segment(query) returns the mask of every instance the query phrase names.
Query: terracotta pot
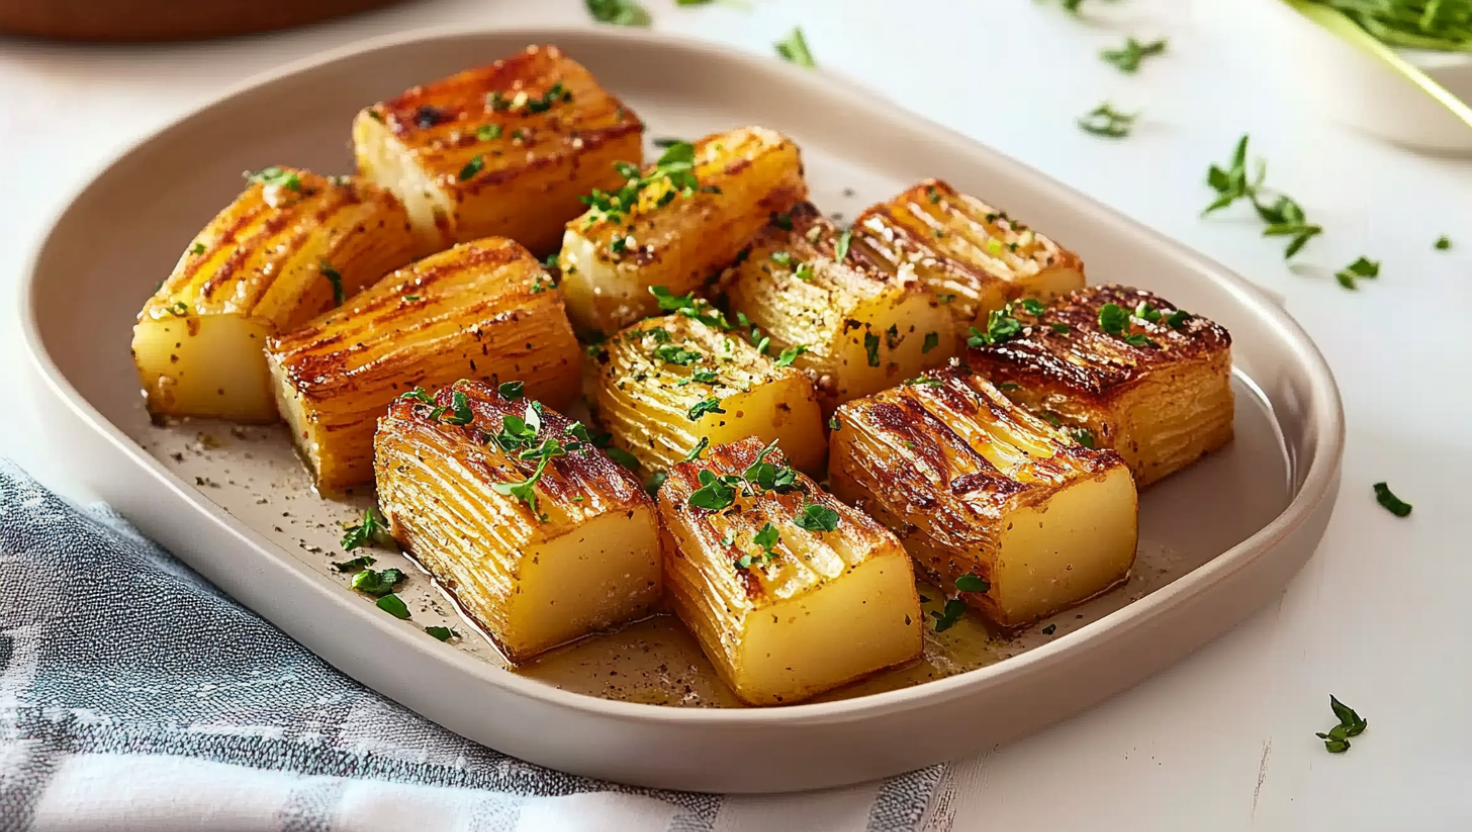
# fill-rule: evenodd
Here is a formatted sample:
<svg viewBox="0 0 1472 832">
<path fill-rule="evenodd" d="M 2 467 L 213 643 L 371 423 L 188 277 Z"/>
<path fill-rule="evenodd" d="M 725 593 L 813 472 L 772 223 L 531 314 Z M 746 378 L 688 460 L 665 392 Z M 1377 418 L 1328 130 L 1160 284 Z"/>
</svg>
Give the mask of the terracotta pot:
<svg viewBox="0 0 1472 832">
<path fill-rule="evenodd" d="M 0 33 L 85 41 L 157 41 L 211 38 L 267 31 L 307 24 L 394 4 L 404 0 L 192 0 L 0 0 Z"/>
</svg>

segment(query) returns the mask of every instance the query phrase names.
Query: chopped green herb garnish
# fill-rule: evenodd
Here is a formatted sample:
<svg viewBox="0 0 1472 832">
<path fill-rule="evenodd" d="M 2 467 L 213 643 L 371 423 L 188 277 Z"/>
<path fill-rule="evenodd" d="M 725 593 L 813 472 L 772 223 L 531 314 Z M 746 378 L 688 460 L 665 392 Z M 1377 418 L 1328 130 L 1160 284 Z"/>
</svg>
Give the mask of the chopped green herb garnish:
<svg viewBox="0 0 1472 832">
<path fill-rule="evenodd" d="M 734 502 L 736 492 L 732 485 L 708 469 L 702 469 L 697 476 L 700 488 L 691 493 L 687 503 L 692 507 L 712 511 L 719 511 L 728 507 Z"/>
<path fill-rule="evenodd" d="M 759 452 L 752 464 L 743 472 L 742 479 L 749 483 L 758 491 L 773 491 L 784 493 L 797 484 L 797 472 L 789 466 L 779 466 L 767 461 L 767 457 L 776 450 L 778 440 L 774 440 Z"/>
<path fill-rule="evenodd" d="M 380 609 L 402 620 L 406 620 L 410 618 L 410 613 L 407 607 L 402 600 L 397 595 L 389 594 L 377 599 L 376 606 Z"/>
<path fill-rule="evenodd" d="M 1050 324 L 1052 331 L 1058 334 L 1069 334 L 1070 330 L 1069 326 L 1066 324 L 1055 322 Z"/>
<path fill-rule="evenodd" d="M 364 511 L 360 524 L 345 526 L 345 533 L 340 542 L 343 549 L 347 551 L 366 546 L 393 546 L 394 542 L 383 516 L 374 508 L 369 508 Z"/>
<path fill-rule="evenodd" d="M 958 599 L 951 599 L 946 602 L 943 611 L 931 611 L 930 615 L 935 619 L 934 631 L 940 633 L 952 627 L 959 621 L 966 611 L 966 603 Z"/>
<path fill-rule="evenodd" d="M 1046 311 L 1046 306 L 1035 298 L 1025 298 L 1020 301 L 1014 302 L 1014 305 L 1020 305 L 1024 312 L 1035 317 L 1043 315 Z"/>
<path fill-rule="evenodd" d="M 205 253 L 206 249 L 203 243 L 194 243 L 190 250 L 191 254 L 196 255 L 200 255 Z"/>
<path fill-rule="evenodd" d="M 1112 302 L 1103 305 L 1098 314 L 1098 320 L 1101 330 L 1106 334 L 1118 336 L 1124 334 L 1129 325 L 1130 314 L 1122 307 Z"/>
<path fill-rule="evenodd" d="M 920 377 L 904 381 L 904 384 L 910 386 L 940 387 L 944 386 L 940 380 L 934 378 L 924 377 Z"/>
<path fill-rule="evenodd" d="M 1165 318 L 1167 325 L 1174 329 L 1180 330 L 1192 317 L 1188 312 L 1178 309 Z"/>
<path fill-rule="evenodd" d="M 1127 114 L 1115 110 L 1106 101 L 1076 121 L 1078 126 L 1086 132 L 1096 135 L 1113 138 L 1121 138 L 1129 135 L 1139 113 Z"/>
<path fill-rule="evenodd" d="M 1361 256 L 1348 266 L 1336 273 L 1335 278 L 1341 286 L 1347 289 L 1353 290 L 1357 288 L 1356 281 L 1360 279 L 1369 279 L 1379 277 L 1380 263 Z"/>
<path fill-rule="evenodd" d="M 496 493 L 514 497 L 527 505 L 533 513 L 537 513 L 537 499 L 534 486 L 539 482 L 552 458 L 563 454 L 556 440 L 547 440 L 540 449 L 523 451 L 522 456 L 531 453 L 541 457 L 533 473 L 523 481 L 495 483 L 491 487 Z"/>
<path fill-rule="evenodd" d="M 646 481 L 644 487 L 646 492 L 651 497 L 657 497 L 658 491 L 667 479 L 669 475 L 664 471 L 655 471 Z"/>
<path fill-rule="evenodd" d="M 426 626 L 424 631 L 442 642 L 446 642 L 453 638 L 461 638 L 460 634 L 452 628 L 440 626 Z"/>
<path fill-rule="evenodd" d="M 863 339 L 866 352 L 868 366 L 873 367 L 881 366 L 878 351 L 880 344 L 880 340 L 878 336 L 872 333 L 866 332 Z"/>
<path fill-rule="evenodd" d="M 789 266 L 792 261 L 792 257 L 789 251 L 775 251 L 770 255 L 770 259 L 780 265 Z"/>
<path fill-rule="evenodd" d="M 341 306 L 345 299 L 345 293 L 341 275 L 326 260 L 319 260 L 319 270 L 328 280 L 331 286 L 333 294 L 334 306 Z"/>
<path fill-rule="evenodd" d="M 720 401 L 717 397 L 712 397 L 695 404 L 687 411 L 687 417 L 692 421 L 697 421 L 704 415 L 711 413 L 725 414 L 727 412 L 720 407 Z"/>
<path fill-rule="evenodd" d="M 1437 250 L 1447 250 L 1451 248 L 1452 243 L 1449 237 L 1443 234 L 1435 243 L 1433 247 Z"/>
<path fill-rule="evenodd" d="M 435 399 L 421 387 L 417 387 L 413 390 L 402 394 L 398 398 L 406 399 L 420 403 L 433 406 Z"/>
<path fill-rule="evenodd" d="M 1373 489 L 1378 503 L 1397 517 L 1407 517 L 1412 511 L 1412 505 L 1401 500 L 1392 493 L 1385 482 L 1373 484 Z"/>
<path fill-rule="evenodd" d="M 660 311 L 674 312 L 723 330 L 729 330 L 733 328 L 722 313 L 711 306 L 709 302 L 695 296 L 693 292 L 686 295 L 674 295 L 665 286 L 651 286 L 649 291 L 656 299 Z"/>
<path fill-rule="evenodd" d="M 293 171 L 286 170 L 278 166 L 270 166 L 256 173 L 246 173 L 246 178 L 253 183 L 259 183 L 269 186 L 274 186 L 297 192 L 302 191 L 302 185 L 298 174 Z"/>
<path fill-rule="evenodd" d="M 497 139 L 501 137 L 503 128 L 500 124 L 487 124 L 479 127 L 477 131 L 477 139 L 484 141 Z"/>
<path fill-rule="evenodd" d="M 1103 60 L 1115 66 L 1125 73 L 1135 73 L 1144 58 L 1163 54 L 1166 50 L 1167 41 L 1163 39 L 1147 43 L 1142 43 L 1133 37 L 1129 37 L 1123 47 L 1117 50 L 1105 50 L 1100 53 Z"/>
<path fill-rule="evenodd" d="M 1007 391 L 1020 389 L 1020 384 L 1009 382 L 1005 382 L 997 385 L 998 389 L 1002 391 Z"/>
<path fill-rule="evenodd" d="M 839 263 L 843 263 L 847 256 L 851 243 L 852 233 L 852 229 L 845 229 L 840 236 L 835 251 L 835 261 Z"/>
<path fill-rule="evenodd" d="M 474 413 L 469 404 L 468 397 L 463 391 L 455 390 L 452 394 L 452 404 L 450 408 L 450 415 L 443 417 L 443 422 L 451 425 L 462 426 L 471 424 L 474 420 Z"/>
<path fill-rule="evenodd" d="M 810 51 L 801 28 L 796 26 L 787 38 L 775 44 L 776 52 L 785 60 L 805 68 L 815 68 L 816 64 Z"/>
<path fill-rule="evenodd" d="M 784 213 L 773 213 L 770 218 L 770 223 L 781 230 L 788 231 L 792 230 L 793 226 L 790 214 Z"/>
<path fill-rule="evenodd" d="M 709 446 L 709 441 L 708 437 L 701 437 L 699 441 L 683 458 L 681 462 L 688 462 L 700 459 L 701 455 Z"/>
<path fill-rule="evenodd" d="M 524 381 L 517 380 L 501 383 L 498 387 L 498 391 L 501 397 L 508 400 L 517 400 L 523 398 L 524 394 Z M 574 423 L 574 427 L 581 427 L 579 423 Z M 587 441 L 586 434 L 582 438 Z M 587 431 L 584 427 L 584 435 Z"/>
<path fill-rule="evenodd" d="M 458 177 L 460 181 L 465 181 L 471 179 L 484 169 L 484 159 L 482 155 L 477 154 L 466 163 L 459 172 Z"/>
<path fill-rule="evenodd" d="M 183 301 L 177 301 L 166 307 L 167 311 L 172 315 L 176 317 L 186 317 L 189 312 L 189 305 Z"/>
<path fill-rule="evenodd" d="M 648 27 L 652 20 L 651 15 L 638 3 L 633 0 L 585 0 L 587 11 L 596 22 L 624 26 Z"/>
<path fill-rule="evenodd" d="M 922 346 L 922 354 L 926 354 L 939 346 L 939 336 L 937 332 L 929 332 L 924 336 L 924 340 Z"/>
<path fill-rule="evenodd" d="M 357 573 L 352 580 L 351 585 L 354 589 L 374 597 L 381 597 L 394 591 L 394 586 L 404 579 L 402 571 L 392 568 L 380 572 L 369 568 L 365 568 Z"/>
<path fill-rule="evenodd" d="M 376 561 L 375 557 L 365 555 L 347 561 L 339 562 L 333 562 L 334 568 L 340 573 L 355 572 L 366 568 L 374 564 Z"/>
<path fill-rule="evenodd" d="M 958 577 L 955 583 L 957 589 L 962 592 L 983 593 L 989 591 L 991 585 L 988 581 L 972 573 L 968 573 Z"/>
<path fill-rule="evenodd" d="M 1079 429 L 1071 433 L 1076 442 L 1084 447 L 1091 449 L 1095 449 L 1095 438 L 1091 431 L 1087 429 Z"/>
<path fill-rule="evenodd" d="M 811 282 L 814 275 L 813 267 L 810 263 L 804 262 L 798 264 L 791 274 L 795 278 L 807 282 Z"/>
<path fill-rule="evenodd" d="M 1013 305 L 1010 303 L 1002 309 L 989 311 L 987 331 L 983 332 L 975 327 L 970 327 L 970 336 L 967 343 L 969 347 L 976 348 L 984 346 L 1001 344 L 1020 335 L 1023 328 L 1020 322 L 1012 314 Z"/>
<path fill-rule="evenodd" d="M 808 531 L 817 532 L 831 532 L 835 531 L 839 521 L 839 515 L 837 511 L 824 505 L 811 503 L 804 506 L 801 511 L 793 520 L 796 525 Z"/>
<path fill-rule="evenodd" d="M 796 345 L 782 351 L 775 363 L 780 367 L 791 366 L 798 356 L 808 351 L 807 345 Z"/>
<path fill-rule="evenodd" d="M 762 565 L 776 558 L 775 547 L 780 541 L 780 536 L 778 530 L 772 523 L 768 522 L 753 536 L 753 543 L 760 547 L 762 551 L 759 555 L 743 555 L 735 562 L 738 567 L 744 569 L 748 568 L 759 561 Z"/>
<path fill-rule="evenodd" d="M 1326 750 L 1332 753 L 1343 753 L 1351 747 L 1349 739 L 1362 733 L 1367 727 L 1367 721 L 1358 715 L 1356 711 L 1341 702 L 1331 694 L 1331 711 L 1340 722 L 1327 733 L 1316 732 L 1316 736 L 1324 741 Z"/>
<path fill-rule="evenodd" d="M 681 366 L 688 366 L 702 360 L 704 356 L 700 352 L 688 349 L 682 346 L 673 344 L 661 344 L 654 349 L 653 357 L 666 363 Z"/>
<path fill-rule="evenodd" d="M 829 418 L 828 425 L 831 431 L 838 431 L 842 429 L 842 425 L 840 419 L 836 414 Z"/>
<path fill-rule="evenodd" d="M 416 302 L 420 300 L 420 296 L 416 295 L 407 295 L 402 299 L 407 302 Z"/>
<path fill-rule="evenodd" d="M 668 137 L 658 137 L 651 140 L 657 148 L 666 149 L 676 145 L 690 143 L 683 139 Z"/>
</svg>

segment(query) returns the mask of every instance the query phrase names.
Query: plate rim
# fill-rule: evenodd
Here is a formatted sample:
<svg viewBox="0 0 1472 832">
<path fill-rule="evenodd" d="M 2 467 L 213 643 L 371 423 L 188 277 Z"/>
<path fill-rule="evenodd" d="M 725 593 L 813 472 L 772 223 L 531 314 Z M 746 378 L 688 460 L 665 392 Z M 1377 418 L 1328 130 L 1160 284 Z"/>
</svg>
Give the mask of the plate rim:
<svg viewBox="0 0 1472 832">
<path fill-rule="evenodd" d="M 1218 284 L 1278 333 L 1296 356 L 1321 407 L 1307 419 L 1313 454 L 1296 494 L 1285 509 L 1254 534 L 1153 593 L 1043 645 L 987 666 L 914 686 L 835 701 L 762 708 L 687 708 L 614 700 L 565 690 L 523 677 L 456 649 L 436 659 L 508 694 L 593 716 L 675 727 L 779 726 L 856 721 L 978 694 L 1011 678 L 1039 673 L 1122 633 L 1142 626 L 1261 557 L 1312 517 L 1337 484 L 1346 441 L 1342 399 L 1326 359 L 1299 324 L 1249 280 L 1164 234 L 991 147 L 889 101 L 936 141 L 1009 164 L 1040 187 L 1065 194 L 1105 222 L 1123 223 Z M 295 60 L 243 80 L 132 141 L 97 164 L 47 220 L 45 233 L 32 245 L 20 275 L 18 312 L 25 350 L 41 380 L 84 424 L 224 533 L 240 538 L 276 569 L 290 575 L 292 555 L 227 512 L 166 468 L 104 415 L 72 384 L 45 348 L 37 310 L 41 267 L 67 218 L 112 171 L 142 149 L 211 110 L 268 84 L 317 70 L 346 59 L 426 41 L 488 37 L 552 44 L 569 38 L 603 40 L 700 55 L 785 74 L 789 84 L 855 103 L 867 99 L 835 76 L 791 66 L 743 50 L 681 34 L 598 26 L 528 25 L 505 27 L 482 24 L 431 26 L 359 40 Z M 394 639 L 405 648 L 421 652 L 434 648 L 400 627 L 378 626 L 378 611 L 352 603 L 339 586 L 308 580 L 315 593 L 372 627 L 376 637 Z"/>
</svg>

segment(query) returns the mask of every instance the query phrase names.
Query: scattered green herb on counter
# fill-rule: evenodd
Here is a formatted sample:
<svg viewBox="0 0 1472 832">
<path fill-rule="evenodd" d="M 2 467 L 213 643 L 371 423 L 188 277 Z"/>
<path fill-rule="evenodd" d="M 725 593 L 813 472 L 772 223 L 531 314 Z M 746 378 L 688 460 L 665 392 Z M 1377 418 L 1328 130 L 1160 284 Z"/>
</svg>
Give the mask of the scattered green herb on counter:
<svg viewBox="0 0 1472 832">
<path fill-rule="evenodd" d="M 341 275 L 326 260 L 319 260 L 319 270 L 328 280 L 332 289 L 334 306 L 341 306 L 345 299 L 345 293 Z"/>
<path fill-rule="evenodd" d="M 508 400 L 517 400 L 523 398 L 524 394 L 524 382 L 518 380 L 501 383 L 498 387 L 498 391 L 501 397 Z M 587 436 L 581 437 L 587 442 Z M 586 433 L 586 427 L 583 432 Z"/>
<path fill-rule="evenodd" d="M 701 455 L 709 446 L 709 441 L 708 437 L 701 437 L 698 443 L 683 457 L 682 462 L 688 462 L 700 459 Z"/>
<path fill-rule="evenodd" d="M 337 571 L 342 573 L 355 572 L 366 568 L 374 564 L 377 560 L 373 557 L 364 555 L 347 561 L 339 562 L 334 562 L 332 564 Z"/>
<path fill-rule="evenodd" d="M 1335 278 L 1343 288 L 1351 290 L 1357 289 L 1357 280 L 1378 278 L 1380 267 L 1379 261 L 1372 261 L 1362 256 L 1335 274 Z"/>
<path fill-rule="evenodd" d="M 459 172 L 458 177 L 460 181 L 465 181 L 471 179 L 484 169 L 484 159 L 482 155 L 477 154 L 466 163 Z"/>
<path fill-rule="evenodd" d="M 410 613 L 404 602 L 397 595 L 389 594 L 377 599 L 376 606 L 380 609 L 400 619 L 405 620 L 410 619 Z"/>
<path fill-rule="evenodd" d="M 1162 39 L 1147 43 L 1143 43 L 1130 36 L 1122 48 L 1115 50 L 1104 49 L 1100 54 L 1101 58 L 1126 73 L 1136 73 L 1144 58 L 1164 54 L 1167 47 L 1167 41 Z"/>
<path fill-rule="evenodd" d="M 816 64 L 810 51 L 801 28 L 796 26 L 787 38 L 775 44 L 776 52 L 785 60 L 805 68 L 815 68 Z"/>
<path fill-rule="evenodd" d="M 1452 247 L 1452 243 L 1449 237 L 1444 235 L 1437 239 L 1434 245 L 1434 249 L 1444 251 L 1449 249 Z"/>
<path fill-rule="evenodd" d="M 1248 199 L 1260 217 L 1269 226 L 1264 229 L 1263 236 L 1285 236 L 1291 238 L 1283 256 L 1289 260 L 1302 249 L 1310 239 L 1323 233 L 1322 227 L 1307 222 L 1303 208 L 1288 196 L 1279 194 L 1270 202 L 1266 201 L 1263 185 L 1266 173 L 1266 162 L 1258 158 L 1256 175 L 1250 181 L 1247 174 L 1247 159 L 1250 136 L 1245 133 L 1238 141 L 1228 167 L 1224 168 L 1211 164 L 1206 183 L 1217 192 L 1217 197 L 1202 212 L 1203 216 L 1229 206 L 1240 199 Z"/>
<path fill-rule="evenodd" d="M 1373 489 L 1378 503 L 1387 510 L 1396 516 L 1403 518 L 1411 514 L 1413 506 L 1401 500 L 1394 494 L 1390 490 L 1385 482 L 1373 484 Z"/>
<path fill-rule="evenodd" d="M 983 593 L 989 591 L 991 585 L 988 581 L 972 573 L 968 573 L 959 577 L 955 582 L 957 590 L 962 592 Z"/>
<path fill-rule="evenodd" d="M 1331 708 L 1339 723 L 1327 733 L 1316 732 L 1316 736 L 1324 741 L 1326 750 L 1332 753 L 1345 753 L 1351 746 L 1349 738 L 1357 736 L 1367 728 L 1367 721 L 1358 715 L 1352 708 L 1348 707 L 1331 695 Z"/>
<path fill-rule="evenodd" d="M 453 638 L 461 638 L 460 634 L 452 628 L 440 626 L 426 626 L 424 631 L 442 642 L 446 642 Z"/>
<path fill-rule="evenodd" d="M 1095 135 L 1112 138 L 1128 137 L 1140 113 L 1123 113 L 1114 109 L 1108 102 L 1104 102 L 1077 120 L 1078 126 L 1086 132 Z"/>
<path fill-rule="evenodd" d="M 1279 195 L 1275 201 L 1269 205 L 1261 204 L 1254 193 L 1253 198 L 1254 207 L 1260 216 L 1269 226 L 1263 230 L 1263 236 L 1282 236 L 1291 237 L 1284 254 L 1284 259 L 1290 259 L 1301 250 L 1310 239 L 1323 233 L 1322 227 L 1314 224 L 1307 223 L 1303 210 L 1295 201 L 1285 195 Z"/>
<path fill-rule="evenodd" d="M 380 597 L 393 591 L 396 584 L 403 580 L 404 576 L 401 570 L 390 568 L 381 572 L 365 568 L 357 573 L 352 580 L 351 585 L 354 589 L 374 597 Z"/>
<path fill-rule="evenodd" d="M 946 602 L 943 611 L 931 611 L 930 615 L 935 619 L 934 631 L 938 633 L 943 632 L 956 624 L 966 612 L 966 603 L 958 599 L 951 599 Z"/>
<path fill-rule="evenodd" d="M 652 21 L 651 15 L 638 3 L 633 0 L 585 0 L 586 9 L 595 22 L 624 26 L 648 27 Z"/>
<path fill-rule="evenodd" d="M 836 510 L 820 504 L 806 504 L 794 519 L 796 525 L 808 531 L 817 532 L 832 532 L 836 530 L 840 517 Z"/>
<path fill-rule="evenodd" d="M 360 523 L 346 526 L 345 533 L 340 542 L 343 549 L 347 551 L 366 546 L 376 546 L 391 547 L 395 545 L 392 537 L 389 533 L 386 522 L 376 508 L 367 508 L 364 512 Z"/>
</svg>

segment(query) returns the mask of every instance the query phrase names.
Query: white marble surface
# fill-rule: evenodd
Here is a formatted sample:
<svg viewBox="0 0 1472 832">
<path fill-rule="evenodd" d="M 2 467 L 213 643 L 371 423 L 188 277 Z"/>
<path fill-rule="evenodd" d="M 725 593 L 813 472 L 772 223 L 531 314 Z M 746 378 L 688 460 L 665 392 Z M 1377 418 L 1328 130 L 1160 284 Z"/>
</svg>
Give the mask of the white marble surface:
<svg viewBox="0 0 1472 832">
<path fill-rule="evenodd" d="M 672 0 L 647 0 L 658 26 L 764 53 L 794 24 L 801 24 L 825 69 L 988 143 L 1201 250 L 1282 296 L 1336 369 L 1348 412 L 1349 440 L 1340 505 L 1320 551 L 1277 604 L 1174 668 L 1099 707 L 1045 733 L 966 762 L 957 770 L 956 830 L 1472 829 L 1472 710 L 1471 607 L 1472 561 L 1464 535 L 1472 458 L 1472 329 L 1472 162 L 1417 156 L 1356 136 L 1290 104 L 1287 77 L 1270 87 L 1246 70 L 1255 46 L 1197 30 L 1188 0 L 1086 0 L 1101 16 L 1079 20 L 1061 13 L 1056 0 L 751 0 L 749 12 L 727 5 L 675 9 Z M 48 465 L 48 448 L 32 440 L 41 419 L 18 366 L 24 359 L 15 321 L 15 282 L 52 216 L 91 174 L 127 145 L 257 71 L 365 36 L 438 24 L 587 23 L 580 0 L 431 0 L 290 33 L 186 46 L 86 48 L 0 40 L 0 367 L 9 383 L 11 406 L 0 408 L 0 450 L 69 495 L 89 496 Z M 1270 161 L 1269 182 L 1294 195 L 1327 231 L 1288 269 L 1277 241 L 1260 239 L 1258 220 L 1237 212 L 1202 221 L 1207 164 L 1225 160 L 1242 131 Z M 1094 138 L 1075 129 L 1072 119 L 1104 99 L 1145 112 L 1133 137 L 1119 142 Z M 1312 734 L 1333 724 L 1326 698 L 1332 692 L 1360 710 L 1371 725 L 1346 756 L 1330 756 Z M 1124 76 L 1095 57 L 1128 34 L 1170 37 L 1170 54 Z M 1384 261 L 1382 276 L 1352 294 L 1337 287 L 1331 273 L 1362 254 Z M 1375 505 L 1369 485 L 1384 479 L 1417 508 L 1400 521 Z M 1431 247 L 1443 232 L 1457 243 L 1449 253 Z"/>
</svg>

